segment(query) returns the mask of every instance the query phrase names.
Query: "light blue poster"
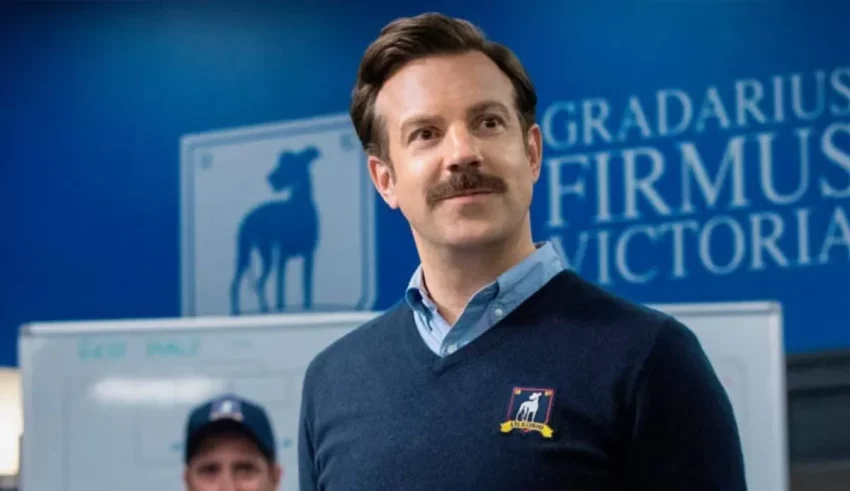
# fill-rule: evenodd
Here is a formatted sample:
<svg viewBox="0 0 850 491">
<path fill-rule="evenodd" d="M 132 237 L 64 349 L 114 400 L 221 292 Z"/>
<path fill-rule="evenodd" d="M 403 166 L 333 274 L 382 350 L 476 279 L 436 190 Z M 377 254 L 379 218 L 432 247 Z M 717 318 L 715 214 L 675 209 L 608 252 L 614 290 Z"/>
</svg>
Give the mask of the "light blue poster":
<svg viewBox="0 0 850 491">
<path fill-rule="evenodd" d="M 374 197 L 363 155 L 346 114 L 191 135 L 182 138 L 181 166 L 183 179 L 182 212 L 183 315 L 231 315 L 301 311 L 351 311 L 371 308 L 375 297 Z"/>
</svg>

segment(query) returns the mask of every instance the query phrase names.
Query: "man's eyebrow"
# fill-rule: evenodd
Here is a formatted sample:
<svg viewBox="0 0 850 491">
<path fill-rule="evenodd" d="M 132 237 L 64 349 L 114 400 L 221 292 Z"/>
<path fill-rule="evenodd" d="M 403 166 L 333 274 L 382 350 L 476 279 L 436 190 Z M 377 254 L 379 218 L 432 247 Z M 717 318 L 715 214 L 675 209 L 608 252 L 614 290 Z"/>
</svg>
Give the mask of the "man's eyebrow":
<svg viewBox="0 0 850 491">
<path fill-rule="evenodd" d="M 475 104 L 468 109 L 467 113 L 471 116 L 475 116 L 486 112 L 495 111 L 501 113 L 506 116 L 510 113 L 509 109 L 501 102 L 494 100 L 486 100 Z"/>
<path fill-rule="evenodd" d="M 413 128 L 420 126 L 438 125 L 444 119 L 439 116 L 435 115 L 420 114 L 411 117 L 404 121 L 401 126 L 400 134 L 403 142 L 406 138 L 409 131 Z"/>
</svg>

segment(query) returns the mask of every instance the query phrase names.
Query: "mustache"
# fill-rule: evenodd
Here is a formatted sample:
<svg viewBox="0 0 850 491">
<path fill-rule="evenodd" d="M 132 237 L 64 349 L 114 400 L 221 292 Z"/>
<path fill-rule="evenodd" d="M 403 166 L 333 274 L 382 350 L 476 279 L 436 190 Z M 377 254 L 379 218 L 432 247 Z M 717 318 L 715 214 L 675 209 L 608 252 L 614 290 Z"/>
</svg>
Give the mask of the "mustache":
<svg viewBox="0 0 850 491">
<path fill-rule="evenodd" d="M 459 172 L 453 173 L 445 180 L 435 185 L 429 189 L 426 196 L 428 204 L 432 206 L 440 201 L 461 195 L 477 192 L 486 192 L 503 193 L 507 191 L 507 185 L 502 179 L 496 176 L 484 174 L 474 168 L 465 168 Z"/>
</svg>

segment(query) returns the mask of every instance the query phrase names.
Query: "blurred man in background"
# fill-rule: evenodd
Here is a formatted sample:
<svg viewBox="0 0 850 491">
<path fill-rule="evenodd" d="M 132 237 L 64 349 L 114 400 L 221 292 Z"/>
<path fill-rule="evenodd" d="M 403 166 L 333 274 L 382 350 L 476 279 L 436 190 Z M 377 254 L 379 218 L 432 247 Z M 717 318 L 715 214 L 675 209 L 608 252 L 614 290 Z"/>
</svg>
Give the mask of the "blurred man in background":
<svg viewBox="0 0 850 491">
<path fill-rule="evenodd" d="M 746 489 L 741 445 L 730 401 L 693 332 L 671 317 L 614 296 L 564 267 L 552 244 L 532 241 L 529 210 L 534 186 L 540 176 L 543 142 L 540 128 L 535 122 L 537 94 L 520 61 L 507 47 L 488 41 L 473 24 L 441 15 L 429 14 L 392 22 L 367 49 L 360 66 L 351 104 L 352 120 L 368 156 L 368 166 L 376 189 L 390 208 L 399 209 L 409 223 L 421 263 L 409 281 L 403 300 L 374 320 L 343 337 L 314 359 L 305 376 L 299 449 L 301 490 L 426 490 L 741 491 Z"/>
<path fill-rule="evenodd" d="M 271 423 L 265 411 L 261 406 L 233 395 L 226 395 L 200 405 L 191 412 L 186 425 L 184 480 L 189 491 L 272 491 L 278 489 L 282 475 L 282 467 L 276 462 L 275 439 Z"/>
</svg>

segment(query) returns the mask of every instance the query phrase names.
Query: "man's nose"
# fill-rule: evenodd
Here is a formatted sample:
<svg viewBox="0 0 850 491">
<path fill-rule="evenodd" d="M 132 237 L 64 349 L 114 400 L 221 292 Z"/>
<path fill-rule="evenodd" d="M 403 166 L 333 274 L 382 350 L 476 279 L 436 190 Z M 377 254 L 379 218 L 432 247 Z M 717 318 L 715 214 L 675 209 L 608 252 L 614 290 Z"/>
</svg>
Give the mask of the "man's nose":
<svg viewBox="0 0 850 491">
<path fill-rule="evenodd" d="M 449 130 L 447 141 L 450 147 L 449 156 L 447 160 L 449 171 L 456 172 L 466 166 L 479 166 L 482 159 L 480 151 L 479 141 L 470 132 L 465 125 L 456 125 Z"/>
<path fill-rule="evenodd" d="M 216 491 L 239 491 L 239 487 L 237 485 L 235 477 L 231 473 L 227 473 L 223 475 L 219 481 L 219 485 Z"/>
</svg>

